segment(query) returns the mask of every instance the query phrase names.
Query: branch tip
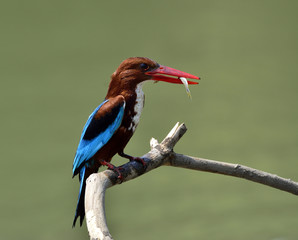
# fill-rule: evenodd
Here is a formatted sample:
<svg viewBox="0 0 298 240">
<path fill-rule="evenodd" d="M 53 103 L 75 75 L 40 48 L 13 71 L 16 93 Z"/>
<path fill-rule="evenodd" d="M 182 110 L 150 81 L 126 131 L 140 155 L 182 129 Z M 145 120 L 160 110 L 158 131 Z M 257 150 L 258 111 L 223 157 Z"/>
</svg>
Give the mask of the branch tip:
<svg viewBox="0 0 298 240">
<path fill-rule="evenodd" d="M 158 143 L 157 139 L 156 139 L 152 137 L 150 141 L 150 145 L 151 149 L 155 148 L 159 143 Z"/>
</svg>

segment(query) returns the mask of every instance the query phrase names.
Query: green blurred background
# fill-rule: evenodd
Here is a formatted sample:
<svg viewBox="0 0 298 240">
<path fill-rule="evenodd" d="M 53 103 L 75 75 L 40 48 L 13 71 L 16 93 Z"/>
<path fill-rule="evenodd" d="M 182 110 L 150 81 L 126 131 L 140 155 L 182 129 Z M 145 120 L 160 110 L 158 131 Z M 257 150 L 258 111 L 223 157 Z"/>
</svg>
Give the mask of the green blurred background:
<svg viewBox="0 0 298 240">
<path fill-rule="evenodd" d="M 105 96 L 110 76 L 123 59 L 133 56 L 145 56 L 167 65 L 202 77 L 200 85 L 191 87 L 193 101 L 189 100 L 182 85 L 159 84 L 145 83 L 146 103 L 138 129 L 126 149 L 127 153 L 137 156 L 144 155 L 149 149 L 149 141 L 152 136 L 161 141 L 178 120 L 187 124 L 188 131 L 175 148 L 176 152 L 194 156 L 247 165 L 298 181 L 297 172 L 298 116 L 297 17 L 298 1 L 277 0 L 251 1 L 211 1 L 207 0 L 189 1 L 62 1 L 37 0 L 17 1 L 12 0 L 0 2 L 0 44 L 1 158 L 0 239 L 48 240 L 53 239 L 89 239 L 86 227 L 71 229 L 79 186 L 77 178 L 72 179 L 72 162 L 83 126 L 88 116 Z M 298 200 L 296 196 L 254 183 L 226 176 L 167 167 L 162 167 L 135 180 L 108 190 L 106 198 L 107 216 L 111 233 L 117 239 L 270 239 L 289 240 L 298 239 Z M 118 165 L 125 162 L 116 156 L 113 163 Z"/>
</svg>

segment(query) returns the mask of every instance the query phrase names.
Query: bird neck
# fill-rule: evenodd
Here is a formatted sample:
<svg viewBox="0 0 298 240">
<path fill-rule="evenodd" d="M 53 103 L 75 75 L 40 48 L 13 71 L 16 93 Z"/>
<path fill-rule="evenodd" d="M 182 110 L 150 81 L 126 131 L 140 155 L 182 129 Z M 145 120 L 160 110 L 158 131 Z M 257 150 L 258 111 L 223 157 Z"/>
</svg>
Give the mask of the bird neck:
<svg viewBox="0 0 298 240">
<path fill-rule="evenodd" d="M 111 78 L 111 82 L 110 82 L 106 98 L 107 99 L 120 95 L 124 96 L 126 100 L 127 100 L 132 97 L 135 98 L 137 94 L 139 94 L 143 95 L 142 87 L 143 83 L 143 81 L 141 82 L 135 79 L 119 79 L 119 76 L 115 75 L 115 73 L 114 73 Z"/>
</svg>

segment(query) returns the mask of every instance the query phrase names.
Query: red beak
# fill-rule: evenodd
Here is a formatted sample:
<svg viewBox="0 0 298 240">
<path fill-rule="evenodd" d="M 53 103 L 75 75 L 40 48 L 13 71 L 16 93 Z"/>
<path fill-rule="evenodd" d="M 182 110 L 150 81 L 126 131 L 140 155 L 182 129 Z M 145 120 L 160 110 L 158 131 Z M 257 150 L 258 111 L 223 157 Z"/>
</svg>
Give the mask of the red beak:
<svg viewBox="0 0 298 240">
<path fill-rule="evenodd" d="M 168 82 L 171 83 L 182 84 L 181 80 L 178 78 L 181 77 L 200 80 L 200 78 L 196 76 L 177 70 L 166 66 L 160 65 L 159 68 L 156 69 L 152 71 L 146 72 L 147 75 L 153 75 L 152 80 Z M 188 84 L 198 84 L 197 82 L 189 81 L 188 80 Z M 173 76 L 175 77 L 170 77 Z"/>
</svg>

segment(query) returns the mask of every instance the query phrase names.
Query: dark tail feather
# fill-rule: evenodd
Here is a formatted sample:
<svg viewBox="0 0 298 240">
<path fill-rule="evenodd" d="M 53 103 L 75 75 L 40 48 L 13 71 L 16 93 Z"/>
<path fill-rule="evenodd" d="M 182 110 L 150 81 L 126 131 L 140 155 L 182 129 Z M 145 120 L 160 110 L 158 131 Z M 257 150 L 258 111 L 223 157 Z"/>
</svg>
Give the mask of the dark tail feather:
<svg viewBox="0 0 298 240">
<path fill-rule="evenodd" d="M 85 175 L 86 171 L 86 166 L 83 166 L 80 171 L 79 175 L 80 183 L 80 190 L 78 199 L 77 206 L 73 223 L 72 227 L 75 227 L 76 222 L 78 217 L 80 216 L 80 225 L 81 227 L 84 219 L 85 213 L 84 203 L 85 195 L 86 181 L 85 183 L 86 177 Z"/>
</svg>

